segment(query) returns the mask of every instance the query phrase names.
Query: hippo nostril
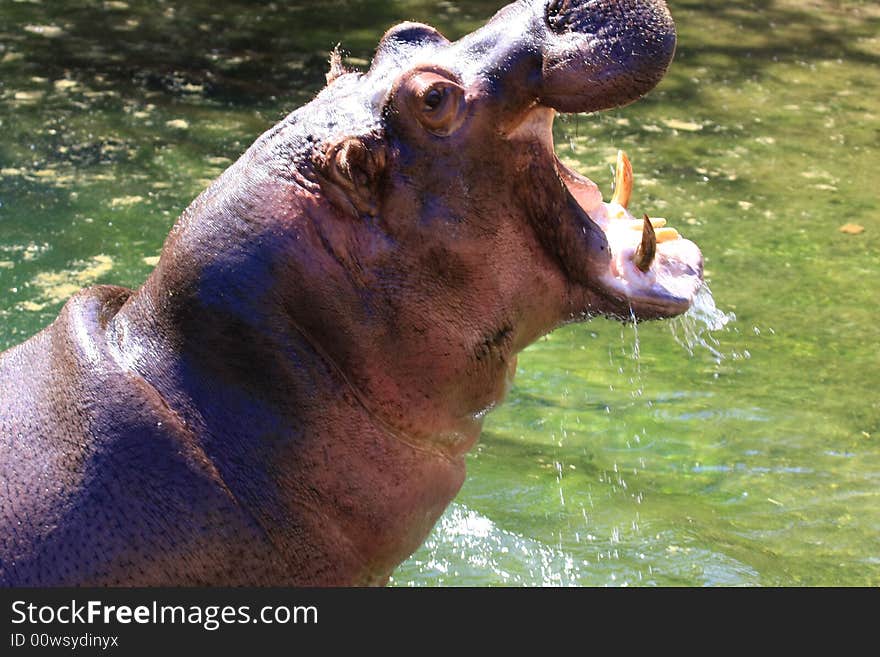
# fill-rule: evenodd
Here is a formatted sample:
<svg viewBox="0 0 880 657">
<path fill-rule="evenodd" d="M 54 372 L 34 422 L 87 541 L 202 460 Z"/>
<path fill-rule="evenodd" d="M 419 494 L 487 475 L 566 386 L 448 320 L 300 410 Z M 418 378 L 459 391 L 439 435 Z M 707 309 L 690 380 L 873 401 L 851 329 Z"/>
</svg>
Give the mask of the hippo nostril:
<svg viewBox="0 0 880 657">
<path fill-rule="evenodd" d="M 547 4 L 545 11 L 545 15 L 547 23 L 555 32 L 559 32 L 558 24 L 560 19 L 560 14 L 562 13 L 565 2 L 565 0 L 550 0 Z"/>
<path fill-rule="evenodd" d="M 548 25 L 555 33 L 560 34 L 571 30 L 572 20 L 571 4 L 570 0 L 550 0 L 545 9 L 545 19 Z"/>
</svg>

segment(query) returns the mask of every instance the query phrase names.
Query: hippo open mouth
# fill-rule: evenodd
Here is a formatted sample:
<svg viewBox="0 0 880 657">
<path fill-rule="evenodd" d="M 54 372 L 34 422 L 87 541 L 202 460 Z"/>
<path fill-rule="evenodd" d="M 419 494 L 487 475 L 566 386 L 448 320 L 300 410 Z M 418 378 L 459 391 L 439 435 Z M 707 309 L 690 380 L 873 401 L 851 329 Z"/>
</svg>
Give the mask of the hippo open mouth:
<svg viewBox="0 0 880 657">
<path fill-rule="evenodd" d="M 552 127 L 555 114 L 593 112 L 632 103 L 653 88 L 664 75 L 675 51 L 675 26 L 665 5 L 657 0 L 552 0 L 540 2 L 522 0 L 501 10 L 487 25 L 453 44 L 435 34 L 420 34 L 413 24 L 390 31 L 376 55 L 380 70 L 390 50 L 398 54 L 406 45 L 431 43 L 432 57 L 463 90 L 461 104 L 472 103 L 474 113 L 495 114 L 497 131 L 507 143 L 495 145 L 502 154 L 509 144 L 516 145 L 495 162 L 499 179 L 530 178 L 515 182 L 535 198 L 521 198 L 521 206 L 530 206 L 533 225 L 545 249 L 555 256 L 571 283 L 590 289 L 583 313 L 642 319 L 669 317 L 687 311 L 702 283 L 702 254 L 694 243 L 684 238 L 662 218 L 630 213 L 628 204 L 633 182 L 632 169 L 625 153 L 618 156 L 613 197 L 605 203 L 596 184 L 563 164 L 554 153 Z M 442 136 L 455 140 L 458 129 L 472 140 L 476 131 L 464 118 Z M 556 197 L 554 177 L 561 182 L 562 199 Z"/>
<path fill-rule="evenodd" d="M 552 0 L 546 3 L 518 3 L 532 36 L 529 42 L 540 44 L 540 75 L 533 75 L 536 105 L 516 130 L 540 141 L 552 155 L 554 168 L 576 205 L 574 223 L 590 236 L 587 253 L 582 256 L 591 261 L 589 285 L 624 303 L 623 312 L 610 311 L 606 305 L 601 312 L 643 319 L 672 316 L 687 311 L 702 283 L 703 268 L 701 252 L 693 242 L 685 239 L 662 218 L 631 214 L 628 207 L 633 181 L 632 166 L 623 151 L 618 153 L 612 199 L 605 203 L 596 183 L 565 166 L 553 152 L 552 124 L 556 113 L 591 112 L 627 104 L 642 96 L 661 79 L 673 57 L 676 39 L 673 20 L 661 1 L 611 2 L 604 0 Z M 577 272 L 579 267 L 566 262 L 566 270 Z M 571 231 L 563 231 L 562 239 L 571 239 Z M 596 256 L 606 249 L 610 257 Z"/>
<path fill-rule="evenodd" d="M 556 166 L 567 189 L 591 222 L 598 226 L 604 233 L 610 253 L 607 270 L 599 274 L 598 278 L 611 294 L 625 299 L 629 305 L 632 316 L 644 319 L 660 316 L 671 316 L 686 312 L 703 283 L 703 266 L 702 255 L 696 244 L 682 237 L 675 228 L 668 226 L 666 218 L 643 216 L 639 219 L 629 211 L 628 206 L 633 184 L 633 172 L 629 159 L 623 151 L 618 151 L 612 196 L 609 202 L 604 202 L 600 191 L 594 182 L 567 167 L 556 157 Z"/>
</svg>

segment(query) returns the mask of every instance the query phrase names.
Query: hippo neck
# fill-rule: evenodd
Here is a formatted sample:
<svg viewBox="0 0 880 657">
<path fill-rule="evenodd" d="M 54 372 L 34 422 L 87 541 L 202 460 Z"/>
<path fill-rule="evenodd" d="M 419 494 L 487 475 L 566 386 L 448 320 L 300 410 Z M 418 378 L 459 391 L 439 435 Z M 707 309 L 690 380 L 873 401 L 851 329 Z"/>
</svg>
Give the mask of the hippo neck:
<svg viewBox="0 0 880 657">
<path fill-rule="evenodd" d="M 379 584 L 421 544 L 464 480 L 464 461 L 427 449 L 388 427 L 367 408 L 361 394 L 350 385 L 342 371 L 304 333 L 294 332 L 266 337 L 217 314 L 208 318 L 192 310 L 182 295 L 168 296 L 159 270 L 126 303 L 108 325 L 108 338 L 119 347 L 120 362 L 148 382 L 190 430 L 188 439 L 197 442 L 240 507 L 260 524 L 273 548 L 289 563 L 310 564 L 313 572 L 288 573 L 292 582 Z"/>
</svg>

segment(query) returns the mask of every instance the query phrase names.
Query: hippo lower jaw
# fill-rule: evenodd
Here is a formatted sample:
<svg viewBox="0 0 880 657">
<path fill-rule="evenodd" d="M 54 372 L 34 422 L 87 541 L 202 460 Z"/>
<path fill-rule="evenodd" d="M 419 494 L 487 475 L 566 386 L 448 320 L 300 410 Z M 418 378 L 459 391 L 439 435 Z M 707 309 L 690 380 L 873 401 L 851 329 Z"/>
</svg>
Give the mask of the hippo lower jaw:
<svg viewBox="0 0 880 657">
<path fill-rule="evenodd" d="M 592 274 L 591 286 L 595 287 L 597 282 L 601 292 L 620 301 L 629 312 L 623 312 L 623 318 L 650 319 L 676 316 L 688 311 L 703 283 L 703 257 L 696 244 L 684 238 L 662 218 L 635 217 L 627 208 L 632 186 L 632 171 L 628 158 L 621 150 L 618 154 L 613 197 L 609 202 L 603 201 L 601 193 L 594 182 L 565 166 L 557 157 L 555 162 L 557 171 L 567 190 L 582 212 L 583 232 L 598 226 L 604 237 L 610 256 L 604 260 L 605 266 Z"/>
</svg>

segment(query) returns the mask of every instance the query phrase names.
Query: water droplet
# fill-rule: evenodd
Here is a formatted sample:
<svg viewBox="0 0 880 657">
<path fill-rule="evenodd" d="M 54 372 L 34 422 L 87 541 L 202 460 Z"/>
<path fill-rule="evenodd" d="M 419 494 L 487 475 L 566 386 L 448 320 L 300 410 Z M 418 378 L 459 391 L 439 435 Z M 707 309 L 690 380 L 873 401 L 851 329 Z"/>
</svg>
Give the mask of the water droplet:
<svg viewBox="0 0 880 657">
<path fill-rule="evenodd" d="M 735 314 L 731 312 L 726 313 L 718 309 L 708 285 L 704 284 L 695 296 L 691 308 L 683 315 L 669 322 L 670 329 L 676 342 L 684 348 L 693 357 L 697 348 L 703 348 L 709 351 L 718 363 L 726 357 L 718 350 L 719 342 L 709 333 L 723 329 L 731 322 L 736 320 Z"/>
</svg>

